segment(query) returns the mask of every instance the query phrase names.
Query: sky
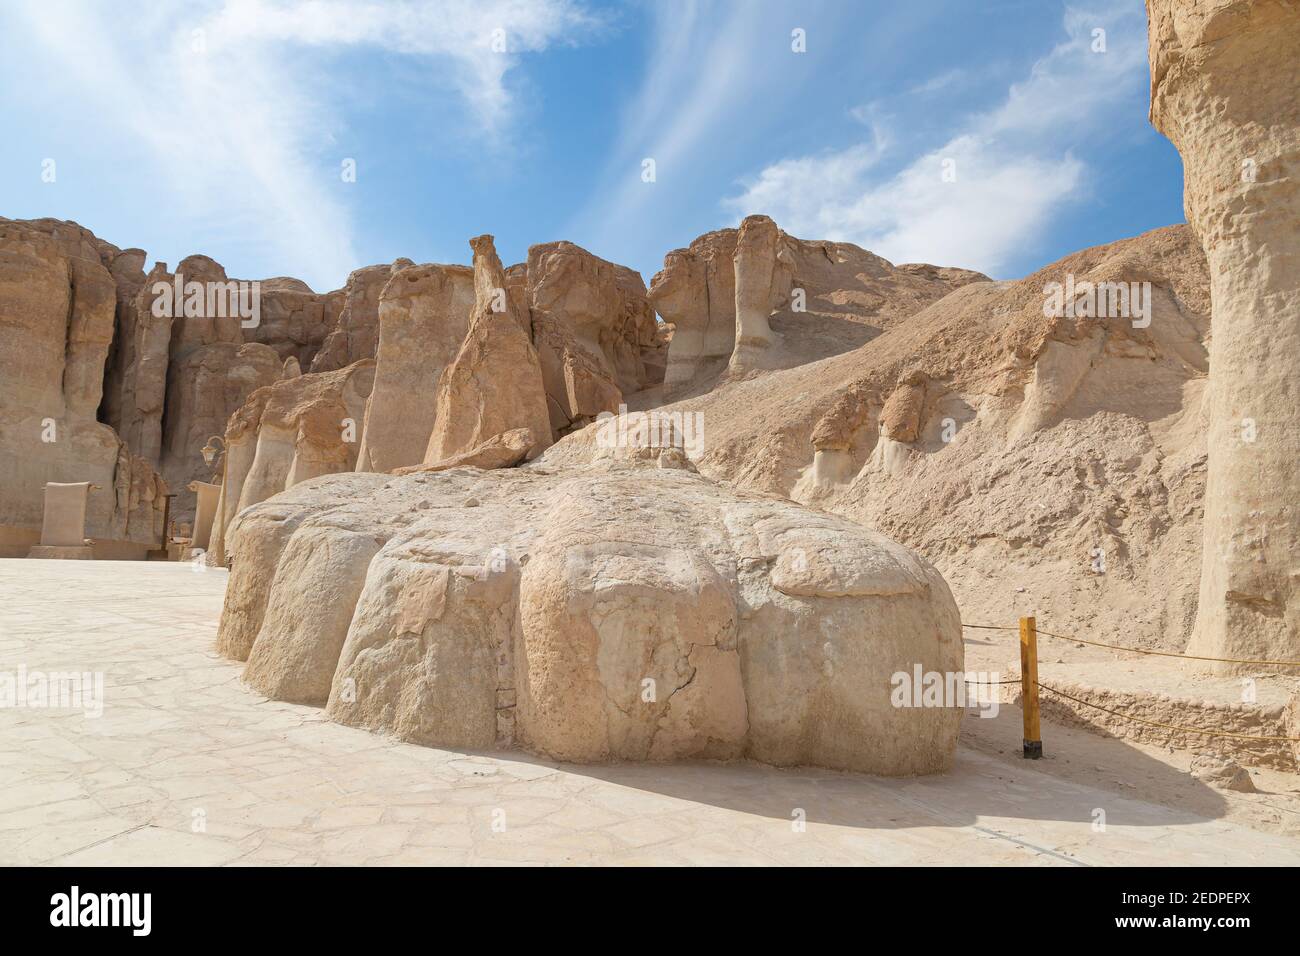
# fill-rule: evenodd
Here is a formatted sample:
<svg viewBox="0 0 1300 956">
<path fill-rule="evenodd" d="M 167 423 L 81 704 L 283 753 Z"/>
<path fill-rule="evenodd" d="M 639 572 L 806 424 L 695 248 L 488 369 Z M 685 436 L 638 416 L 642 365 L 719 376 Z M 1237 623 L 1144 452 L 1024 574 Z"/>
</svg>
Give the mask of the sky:
<svg viewBox="0 0 1300 956">
<path fill-rule="evenodd" d="M 115 245 L 146 249 L 150 263 L 206 253 L 239 279 L 297 276 L 319 291 L 342 287 L 350 270 L 404 256 L 419 262 L 469 262 L 468 237 L 491 232 L 505 264 L 524 260 L 529 244 L 566 239 L 651 277 L 670 250 L 752 213 L 768 214 L 795 237 L 854 242 L 890 260 L 974 268 L 997 278 L 1021 277 L 1073 251 L 1183 220 L 1181 163 L 1175 149 L 1149 125 L 1146 26 L 1142 0 L 796 0 L 651 0 L 610 3 L 593 0 L 5 0 L 0 9 L 0 217 L 73 219 Z"/>
</svg>

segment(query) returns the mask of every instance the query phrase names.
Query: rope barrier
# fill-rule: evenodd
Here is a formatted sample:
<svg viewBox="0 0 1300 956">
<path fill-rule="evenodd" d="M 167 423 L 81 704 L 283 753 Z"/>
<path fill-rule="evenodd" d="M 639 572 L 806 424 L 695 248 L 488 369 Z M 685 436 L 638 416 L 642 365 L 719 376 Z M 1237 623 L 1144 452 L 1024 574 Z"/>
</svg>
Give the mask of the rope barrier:
<svg viewBox="0 0 1300 956">
<path fill-rule="evenodd" d="M 1233 659 L 1191 655 L 1130 647 L 1086 640 L 1075 636 L 1062 635 L 1037 629 L 1036 633 L 1041 635 L 1092 646 L 1118 650 L 1147 655 L 1160 656 L 1191 660 L 1272 666 L 1283 666 L 1300 667 L 1300 661 L 1255 660 L 1251 659 Z M 1018 631 L 1016 627 L 964 624 L 962 628 Z"/>
<path fill-rule="evenodd" d="M 966 681 L 969 686 L 1021 684 L 1025 690 L 1026 700 L 1025 756 L 1041 756 L 1037 725 L 1037 694 L 1029 695 L 1029 688 L 1041 689 L 1078 704 L 1126 720 L 1175 732 L 1217 738 L 1274 743 L 1300 743 L 1300 737 L 1254 735 L 1204 729 L 1155 721 L 1096 704 L 1040 682 L 1033 670 L 1017 679 L 992 682 Z M 1086 645 L 1140 654 L 1203 661 L 1266 666 L 1300 667 L 1300 661 L 1263 660 L 1220 658 L 1144 649 L 1089 640 L 1036 629 L 1033 617 L 1022 619 L 1020 627 L 962 623 L 963 629 L 972 629 L 1021 632 L 1022 666 L 1027 654 L 1031 665 L 1036 663 L 1036 638 L 1037 634 Z"/>
<path fill-rule="evenodd" d="M 1210 731 L 1164 723 L 1134 716 L 1089 702 L 1065 693 L 1057 689 L 1039 682 L 1036 686 L 1075 702 L 1125 719 L 1166 729 L 1213 737 L 1221 737 L 1245 740 L 1273 742 L 1300 742 L 1300 737 L 1282 736 L 1262 736 Z"/>
</svg>

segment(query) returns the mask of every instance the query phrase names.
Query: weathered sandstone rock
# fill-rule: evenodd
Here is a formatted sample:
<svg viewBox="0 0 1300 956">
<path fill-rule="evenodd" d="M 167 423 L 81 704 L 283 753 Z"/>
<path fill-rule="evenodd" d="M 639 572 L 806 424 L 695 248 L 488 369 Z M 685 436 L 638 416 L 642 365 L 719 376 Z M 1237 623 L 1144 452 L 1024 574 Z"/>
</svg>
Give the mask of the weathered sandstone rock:
<svg viewBox="0 0 1300 956">
<path fill-rule="evenodd" d="M 772 311 L 787 299 L 793 272 L 793 262 L 779 229 L 768 216 L 748 216 L 741 222 L 734 261 L 736 290 L 735 295 L 736 332 L 735 345 L 729 364 L 732 371 L 740 372 L 773 366 L 767 351 L 774 345 L 772 330 L 768 318 Z"/>
<path fill-rule="evenodd" d="M 1195 638 L 1188 650 L 1205 656 L 1292 660 L 1300 658 L 1300 439 L 1297 435 L 1297 377 L 1300 371 L 1300 77 L 1300 10 L 1283 0 L 1148 0 L 1152 122 L 1174 142 L 1183 158 L 1185 210 L 1209 258 L 1213 306 L 1204 554 Z M 1219 671 L 1258 671 L 1253 665 L 1220 664 Z"/>
<path fill-rule="evenodd" d="M 729 229 L 706 234 L 693 241 L 689 248 L 671 251 L 665 256 L 664 269 L 653 277 L 649 291 L 649 300 L 665 321 L 674 325 L 664 385 L 671 390 L 686 387 L 698 377 L 714 376 L 724 368 L 734 349 L 735 335 L 735 281 L 734 260 L 737 231 Z"/>
<path fill-rule="evenodd" d="M 632 450 L 581 466 L 551 467 L 546 456 L 521 468 L 492 471 L 465 469 L 397 476 L 342 474 L 317 478 L 240 513 L 230 531 L 234 564 L 218 641 L 224 655 L 248 661 L 244 677 L 253 687 L 277 699 L 324 703 L 331 719 L 433 746 L 481 748 L 517 747 L 565 761 L 748 757 L 780 765 L 815 765 L 888 774 L 934 773 L 951 765 L 962 710 L 951 707 L 894 707 L 890 700 L 894 675 L 962 670 L 962 641 L 957 610 L 939 573 L 909 551 L 872 532 L 780 499 L 733 493 L 682 467 L 664 467 Z"/>
<path fill-rule="evenodd" d="M 225 462 L 209 554 L 210 563 L 225 564 L 230 554 L 226 536 L 236 513 L 312 477 L 355 469 L 366 401 L 373 387 L 374 361 L 364 360 L 340 370 L 283 379 L 253 392 L 245 404 L 233 414 L 225 432 Z"/>
<path fill-rule="evenodd" d="M 746 359 L 770 367 L 790 367 L 851 350 L 964 284 L 988 278 L 968 270 L 921 265 L 895 265 L 850 243 L 801 240 L 780 231 L 772 263 L 770 219 L 755 216 L 750 232 L 758 272 L 741 294 L 746 300 L 748 326 L 769 346 L 742 350 L 739 372 L 744 373 Z M 663 270 L 653 277 L 648 295 L 657 312 L 673 327 L 664 382 L 669 395 L 705 388 L 726 370 L 737 347 L 736 229 L 725 229 L 699 236 L 688 248 L 668 252 Z M 766 305 L 753 292 L 766 283 L 772 298 Z M 763 322 L 771 334 L 762 334 Z"/>
<path fill-rule="evenodd" d="M 359 441 L 358 428 L 373 382 L 374 362 L 365 360 L 341 370 L 282 380 L 269 387 L 264 403 L 260 398 L 253 404 L 261 406 L 256 451 L 240 495 L 239 508 L 246 507 L 309 478 L 354 469 Z"/>
<path fill-rule="evenodd" d="M 1190 770 L 1192 776 L 1202 782 L 1219 789 L 1248 793 L 1253 793 L 1257 791 L 1249 772 L 1234 760 L 1221 754 L 1210 752 L 1196 754 L 1192 760 Z"/>
<path fill-rule="evenodd" d="M 338 321 L 337 310 L 342 307 L 337 298 L 316 293 L 305 283 L 295 278 L 278 277 L 260 280 L 260 315 L 257 325 L 243 327 L 242 341 L 262 343 L 274 348 L 283 360 L 294 358 L 301 367 L 310 367 L 314 356 Z"/>
<path fill-rule="evenodd" d="M 339 294 L 342 300 L 335 326 L 329 334 L 312 360 L 310 370 L 315 372 L 336 370 L 359 360 L 375 358 L 379 339 L 379 307 L 382 290 L 394 273 L 413 264 L 410 260 L 402 259 L 391 265 L 386 264 L 376 265 L 353 271 L 349 276 L 345 287 Z"/>
<path fill-rule="evenodd" d="M 840 327 L 873 327 L 871 340 L 849 351 L 744 380 L 721 380 L 709 390 L 655 410 L 695 422 L 704 442 L 690 455 L 702 474 L 737 488 L 787 496 L 873 527 L 934 561 L 953 589 L 966 620 L 1013 624 L 1019 614 L 1037 613 L 1048 630 L 1181 652 L 1186 648 L 1197 603 L 1205 455 L 1204 404 L 1210 307 L 1205 257 L 1192 231 L 1181 225 L 1075 253 L 1017 282 L 968 282 L 920 310 L 898 318 L 921 280 L 844 247 L 827 244 L 796 271 L 821 261 L 831 276 L 847 262 L 871 278 L 854 287 L 865 303 L 872 289 L 881 290 L 881 312 L 840 314 Z M 1081 290 L 1107 282 L 1150 283 L 1148 316 L 1047 317 L 1045 288 L 1073 277 Z M 584 430 L 565 438 L 545 455 L 551 461 L 596 439 Z M 784 348 L 800 336 L 785 325 Z M 780 311 L 770 318 L 774 331 L 785 321 Z"/>
<path fill-rule="evenodd" d="M 367 407 L 364 435 L 357 468 L 362 471 L 385 471 L 422 462 L 434 426 L 438 388 L 444 370 L 457 355 L 466 336 L 475 296 L 473 271 L 465 266 L 428 264 L 404 268 L 393 273 L 381 292 L 379 307 L 379 338 L 376 357 L 375 386 Z"/>
<path fill-rule="evenodd" d="M 256 389 L 273 384 L 280 379 L 282 371 L 280 356 L 274 349 L 259 343 L 238 344 L 222 342 L 199 346 L 175 357 L 169 365 L 161 469 L 169 488 L 187 490 L 191 482 L 208 480 L 212 471 L 202 458 L 201 451 L 210 436 L 223 434 L 230 416 Z M 194 514 L 195 498 L 182 492 L 173 502 L 172 517 L 187 521 Z"/>
<path fill-rule="evenodd" d="M 46 483 L 91 483 L 84 534 L 95 541 L 96 557 L 140 557 L 161 540 L 164 486 L 147 463 L 133 456 L 111 427 L 97 421 L 118 299 L 115 279 L 102 262 L 98 241 L 79 225 L 49 219 L 25 222 L 0 219 L 0 412 L 0 556 L 21 557 L 40 539 Z"/>
<path fill-rule="evenodd" d="M 529 429 L 536 443 L 529 455 L 535 455 L 551 444 L 550 420 L 537 351 L 532 345 L 527 317 L 506 291 L 506 277 L 490 236 L 472 238 L 475 304 L 462 345 L 438 382 L 436 412 L 424 462 L 432 464 L 463 454 L 502 434 L 517 429 Z"/>
<path fill-rule="evenodd" d="M 606 261 L 567 241 L 530 246 L 525 275 L 532 338 L 539 355 L 552 425 L 557 434 L 587 423 L 604 411 L 616 412 L 624 396 L 641 390 L 657 381 L 646 368 L 644 354 L 658 348 L 658 330 L 641 276 L 629 268 Z"/>
<path fill-rule="evenodd" d="M 394 474 L 441 471 L 459 467 L 474 467 L 486 470 L 497 468 L 512 467 L 524 461 L 528 455 L 539 443 L 531 430 L 527 428 L 517 428 L 495 435 L 486 441 L 466 451 L 448 458 L 419 465 L 395 469 Z"/>
</svg>

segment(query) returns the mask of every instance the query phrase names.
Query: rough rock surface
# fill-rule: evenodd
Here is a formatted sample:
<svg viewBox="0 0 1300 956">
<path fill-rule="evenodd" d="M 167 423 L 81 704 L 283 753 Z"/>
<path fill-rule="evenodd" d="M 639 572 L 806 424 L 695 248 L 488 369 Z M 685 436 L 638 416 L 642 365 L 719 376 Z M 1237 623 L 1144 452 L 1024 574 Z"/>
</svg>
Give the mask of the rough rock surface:
<svg viewBox="0 0 1300 956">
<path fill-rule="evenodd" d="M 196 480 L 207 481 L 213 471 L 199 454 L 210 436 L 223 434 L 230 416 L 256 389 L 273 384 L 281 378 L 282 364 L 277 351 L 261 343 L 215 343 L 197 347 L 179 356 L 169 364 L 166 409 L 162 431 L 165 441 L 162 453 L 162 473 L 170 489 L 183 489 Z M 173 516 L 184 520 L 193 514 L 193 498 L 182 494 L 174 502 Z"/>
<path fill-rule="evenodd" d="M 1205 258 L 1188 227 L 1171 227 L 1073 254 L 1018 282 L 973 282 L 881 332 L 859 349 L 808 364 L 722 383 L 708 393 L 661 407 L 658 414 L 693 420 L 704 447 L 692 457 L 702 473 L 737 488 L 781 494 L 859 521 L 920 552 L 943 571 L 969 623 L 1013 623 L 1020 614 L 1036 613 L 1055 630 L 1118 643 L 1185 649 L 1195 615 L 1205 461 L 1203 397 L 1208 371 L 1209 294 Z M 1078 282 L 1151 282 L 1150 326 L 1136 329 L 1131 318 L 1045 317 L 1045 286 L 1073 275 Z M 585 429 L 558 442 L 548 460 L 585 459 L 597 430 Z"/>
<path fill-rule="evenodd" d="M 657 325 L 640 275 L 631 269 L 606 261 L 569 242 L 555 242 L 531 246 L 526 265 L 526 291 L 532 338 L 539 355 L 552 427 L 558 434 L 591 421 L 603 411 L 616 412 L 624 397 L 663 380 L 645 365 L 647 354 L 653 355 L 660 347 Z"/>
<path fill-rule="evenodd" d="M 897 266 L 850 243 L 801 240 L 780 231 L 773 247 L 767 217 L 752 217 L 750 235 L 765 242 L 764 257 L 778 256 L 780 267 L 764 258 L 770 301 L 765 315 L 760 299 L 747 300 L 749 326 L 768 322 L 767 348 L 742 350 L 739 371 L 741 375 L 760 352 L 764 367 L 789 367 L 849 351 L 964 284 L 988 279 L 975 271 L 918 264 Z M 737 310 L 736 261 L 738 229 L 723 229 L 700 236 L 687 247 L 667 253 L 663 270 L 652 278 L 648 298 L 661 317 L 673 327 L 664 383 L 669 396 L 681 396 L 709 388 L 726 370 L 736 349 Z"/>
<path fill-rule="evenodd" d="M 769 317 L 772 311 L 789 300 L 794 270 L 793 257 L 775 222 L 766 216 L 754 215 L 743 219 L 738 232 L 734 261 L 736 296 L 735 301 L 736 327 L 734 349 L 729 361 L 729 369 L 735 373 L 743 373 L 752 369 L 773 367 L 776 363 L 771 353 L 774 343 Z"/>
<path fill-rule="evenodd" d="M 337 321 L 312 360 L 310 371 L 316 372 L 336 370 L 363 359 L 375 358 L 379 340 L 379 309 L 381 294 L 390 277 L 399 270 L 415 264 L 407 259 L 399 259 L 391 265 L 376 265 L 353 271 L 349 276 L 345 288 L 338 293 L 341 298 Z"/>
<path fill-rule="evenodd" d="M 395 270 L 381 292 L 379 308 L 379 338 L 376 357 L 375 386 L 366 410 L 366 425 L 357 470 L 382 472 L 422 462 L 433 430 L 439 384 L 445 368 L 455 359 L 465 338 L 475 297 L 473 270 L 464 266 L 429 264 Z"/>
<path fill-rule="evenodd" d="M 1208 256 L 1214 317 L 1211 345 L 1207 490 L 1198 620 L 1190 652 L 1223 658 L 1300 659 L 1300 444 L 1297 434 L 1297 377 L 1300 371 L 1300 77 L 1300 11 L 1287 0 L 1148 0 L 1152 122 L 1174 142 L 1183 158 L 1185 211 Z M 1220 664 L 1221 671 L 1250 670 L 1252 665 Z"/>
<path fill-rule="evenodd" d="M 551 445 L 551 429 L 538 354 L 531 341 L 527 317 L 506 290 L 506 277 L 490 236 L 486 235 L 469 240 L 473 251 L 474 308 L 461 347 L 438 381 L 436 411 L 424 461 L 431 464 L 466 453 L 499 435 L 518 429 L 529 429 L 535 442 L 531 456 Z"/>
<path fill-rule="evenodd" d="M 657 456 L 625 455 L 575 467 L 549 468 L 546 457 L 523 468 L 485 472 L 467 468 L 394 477 L 360 473 L 317 478 L 241 513 L 230 531 L 234 560 L 219 637 L 220 652 L 248 662 L 244 677 L 254 688 L 278 699 L 326 704 L 330 718 L 436 747 L 524 748 L 556 759 L 583 761 L 750 757 L 773 764 L 823 766 L 899 775 L 939 771 L 951 764 L 962 710 L 954 707 L 893 707 L 893 674 L 962 669 L 958 611 L 939 573 L 906 549 L 856 525 L 767 496 L 732 492 Z"/>
<path fill-rule="evenodd" d="M 113 429 L 97 420 L 118 301 L 116 282 L 100 255 L 114 251 L 77 224 L 48 219 L 28 222 L 0 219 L 0 412 L 0 556 L 21 557 L 40 539 L 45 483 L 91 482 L 85 528 L 98 557 L 138 557 L 161 541 L 164 486 L 148 462 L 132 455 Z"/>
<path fill-rule="evenodd" d="M 302 368 L 310 367 L 314 356 L 338 321 L 339 299 L 332 295 L 317 294 L 305 283 L 295 278 L 277 277 L 260 281 L 261 315 L 257 325 L 244 329 L 243 341 L 259 342 L 275 349 L 282 360 L 294 357 Z"/>
<path fill-rule="evenodd" d="M 256 390 L 232 416 L 225 431 L 225 466 L 210 545 L 210 561 L 224 564 L 227 552 L 226 532 L 236 513 L 312 477 L 356 468 L 364 409 L 374 381 L 374 360 L 364 360 L 340 370 L 281 379 L 274 384 Z"/>
<path fill-rule="evenodd" d="M 1233 760 L 1215 752 L 1195 755 L 1192 760 L 1190 771 L 1195 778 L 1219 789 L 1250 793 L 1256 792 L 1256 788 L 1248 771 Z"/>
</svg>

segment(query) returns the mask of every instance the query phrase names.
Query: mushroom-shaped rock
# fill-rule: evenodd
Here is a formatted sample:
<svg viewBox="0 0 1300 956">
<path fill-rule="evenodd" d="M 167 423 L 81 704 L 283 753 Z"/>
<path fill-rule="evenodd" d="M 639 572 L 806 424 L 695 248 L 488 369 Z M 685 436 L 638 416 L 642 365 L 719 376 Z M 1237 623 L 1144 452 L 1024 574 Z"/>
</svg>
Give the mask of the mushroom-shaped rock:
<svg viewBox="0 0 1300 956">
<path fill-rule="evenodd" d="M 555 759 L 582 761 L 752 758 L 779 765 L 812 765 L 898 775 L 943 771 L 953 758 L 962 709 L 952 699 L 939 706 L 895 706 L 897 680 L 920 671 L 960 682 L 963 654 L 958 610 L 941 575 L 911 551 L 859 526 L 777 498 L 732 492 L 685 467 L 661 467 L 661 454 L 604 456 L 585 464 L 538 462 L 493 472 L 467 468 L 393 476 L 340 474 L 318 477 L 239 513 L 230 532 L 233 566 L 218 643 L 223 654 L 247 661 L 248 683 L 278 699 L 323 703 L 334 720 L 438 747 L 522 748 Z"/>
</svg>

